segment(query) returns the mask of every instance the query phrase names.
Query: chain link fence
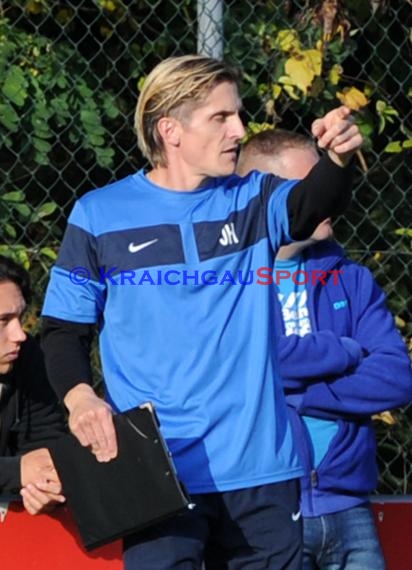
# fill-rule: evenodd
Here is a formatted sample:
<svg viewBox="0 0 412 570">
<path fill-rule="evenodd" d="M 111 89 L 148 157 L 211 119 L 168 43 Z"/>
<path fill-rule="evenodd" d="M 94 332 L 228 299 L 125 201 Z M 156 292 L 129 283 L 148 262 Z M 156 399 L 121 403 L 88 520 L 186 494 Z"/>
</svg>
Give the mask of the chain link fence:
<svg viewBox="0 0 412 570">
<path fill-rule="evenodd" d="M 412 84 L 411 45 L 412 11 L 411 0 L 294 1 L 222 0 L 133 0 L 84 0 L 74 1 L 25 0 L 0 3 L 0 178 L 0 252 L 11 254 L 30 267 L 36 286 L 37 301 L 27 324 L 35 331 L 44 290 L 73 201 L 85 192 L 124 176 L 144 165 L 133 132 L 133 116 L 140 83 L 154 65 L 167 56 L 200 51 L 230 61 L 242 71 L 244 104 L 250 131 L 276 126 L 308 133 L 313 119 L 343 102 L 353 109 L 366 140 L 365 148 L 357 156 L 357 176 L 354 201 L 348 214 L 338 222 L 336 232 L 351 257 L 369 266 L 388 295 L 389 303 L 405 340 L 410 343 L 412 328 L 412 293 L 410 283 L 412 250 L 411 195 Z M 409 493 L 412 468 L 412 407 L 381 415 L 376 423 L 381 474 L 380 493 Z"/>
</svg>

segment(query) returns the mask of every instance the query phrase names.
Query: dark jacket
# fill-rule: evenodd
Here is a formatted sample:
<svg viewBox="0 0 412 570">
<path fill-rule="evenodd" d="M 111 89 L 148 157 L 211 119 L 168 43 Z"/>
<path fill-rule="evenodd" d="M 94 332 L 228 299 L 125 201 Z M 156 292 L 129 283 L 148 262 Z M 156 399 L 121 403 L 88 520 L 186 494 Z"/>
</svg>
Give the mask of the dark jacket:
<svg viewBox="0 0 412 570">
<path fill-rule="evenodd" d="M 342 250 L 335 242 L 325 242 L 305 250 L 305 269 L 310 278 L 307 284 L 308 308 L 312 333 L 300 338 L 295 335 L 279 337 L 279 362 L 291 415 L 295 438 L 305 469 L 305 475 L 302 480 L 302 511 L 305 516 L 315 516 L 347 509 L 367 500 L 369 493 L 376 488 L 377 477 L 375 433 L 370 418 L 372 414 L 406 404 L 412 400 L 412 377 L 410 361 L 405 345 L 386 306 L 386 299 L 369 270 L 345 258 Z M 338 432 L 332 440 L 328 452 L 315 471 L 308 443 L 308 432 L 301 415 L 337 420 Z M 326 271 L 325 286 L 321 282 L 311 283 L 315 271 Z M 277 304 L 277 318 L 278 330 L 282 330 L 283 324 L 281 309 Z M 341 270 L 340 275 L 327 272 L 333 270 Z"/>
<path fill-rule="evenodd" d="M 22 344 L 19 356 L 11 372 L 0 377 L 0 382 L 5 385 L 0 400 L 0 493 L 18 493 L 21 485 L 20 478 L 20 456 L 26 452 L 38 448 L 47 446 L 47 442 L 64 434 L 66 430 L 63 410 L 48 382 L 42 352 L 38 344 L 32 337 L 28 337 L 26 341 Z"/>
</svg>

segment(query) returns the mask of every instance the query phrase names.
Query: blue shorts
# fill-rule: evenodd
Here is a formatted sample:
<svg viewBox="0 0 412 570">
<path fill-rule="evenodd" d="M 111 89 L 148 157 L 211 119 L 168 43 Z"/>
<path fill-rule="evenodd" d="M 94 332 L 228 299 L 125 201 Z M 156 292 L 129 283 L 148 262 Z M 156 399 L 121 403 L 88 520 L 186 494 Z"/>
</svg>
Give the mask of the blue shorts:
<svg viewBox="0 0 412 570">
<path fill-rule="evenodd" d="M 192 495 L 197 508 L 182 515 L 169 520 L 137 535 L 126 538 L 124 542 L 124 556 L 125 570 L 202 570 L 260 570 L 264 569 L 277 570 L 300 570 L 302 563 L 302 520 L 299 509 L 299 484 L 297 479 L 235 491 L 216 493 Z"/>
</svg>

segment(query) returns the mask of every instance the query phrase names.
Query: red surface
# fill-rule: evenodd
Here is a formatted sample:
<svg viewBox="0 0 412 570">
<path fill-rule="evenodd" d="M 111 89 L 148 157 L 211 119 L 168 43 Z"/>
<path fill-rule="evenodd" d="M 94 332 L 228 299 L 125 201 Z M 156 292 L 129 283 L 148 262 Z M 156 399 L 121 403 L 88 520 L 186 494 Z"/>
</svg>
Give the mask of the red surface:
<svg viewBox="0 0 412 570">
<path fill-rule="evenodd" d="M 373 500 L 373 508 L 377 527 L 387 566 L 387 570 L 412 570 L 412 552 L 411 541 L 412 519 L 412 496 L 407 496 L 389 497 L 385 498 L 377 496 Z"/>
<path fill-rule="evenodd" d="M 76 527 L 67 507 L 60 507 L 52 513 L 33 517 L 27 514 L 19 504 L 11 504 L 4 521 L 0 523 L 0 570 L 123 570 L 121 551 L 121 540 L 88 552 L 82 547 Z M 386 497 L 374 497 L 373 508 L 377 527 L 387 564 L 387 570 L 412 570 L 412 548 L 409 543 L 412 526 L 412 496 Z"/>
<path fill-rule="evenodd" d="M 67 507 L 59 507 L 53 513 L 34 516 L 29 515 L 19 504 L 11 503 L 4 519 L 0 524 L 0 570 L 123 570 L 121 550 L 121 540 L 88 552 L 82 547 L 75 524 Z"/>
</svg>

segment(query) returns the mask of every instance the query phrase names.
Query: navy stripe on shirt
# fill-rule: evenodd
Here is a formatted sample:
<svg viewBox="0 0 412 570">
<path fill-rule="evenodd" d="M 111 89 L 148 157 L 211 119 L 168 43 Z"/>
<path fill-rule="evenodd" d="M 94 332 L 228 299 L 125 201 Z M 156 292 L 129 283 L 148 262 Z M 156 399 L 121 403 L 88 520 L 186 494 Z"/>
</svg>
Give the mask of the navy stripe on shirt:
<svg viewBox="0 0 412 570">
<path fill-rule="evenodd" d="M 61 249 L 57 265 L 69 271 L 77 267 L 83 267 L 89 270 L 91 279 L 99 280 L 101 269 L 111 270 L 111 276 L 129 270 L 160 265 L 171 265 L 185 262 L 182 240 L 179 225 L 166 224 L 161 225 L 130 229 L 103 234 L 97 238 L 75 225 L 69 225 L 65 237 L 65 247 Z M 91 256 L 90 251 L 97 251 L 97 255 Z M 96 268 L 96 259 L 100 266 Z"/>
<path fill-rule="evenodd" d="M 264 185 L 262 193 L 251 199 L 246 208 L 233 212 L 226 219 L 210 222 L 200 222 L 194 224 L 194 229 L 200 261 L 222 256 L 243 250 L 257 243 L 268 235 L 267 216 L 268 195 L 276 190 L 278 179 L 265 177 L 268 183 Z"/>
</svg>

